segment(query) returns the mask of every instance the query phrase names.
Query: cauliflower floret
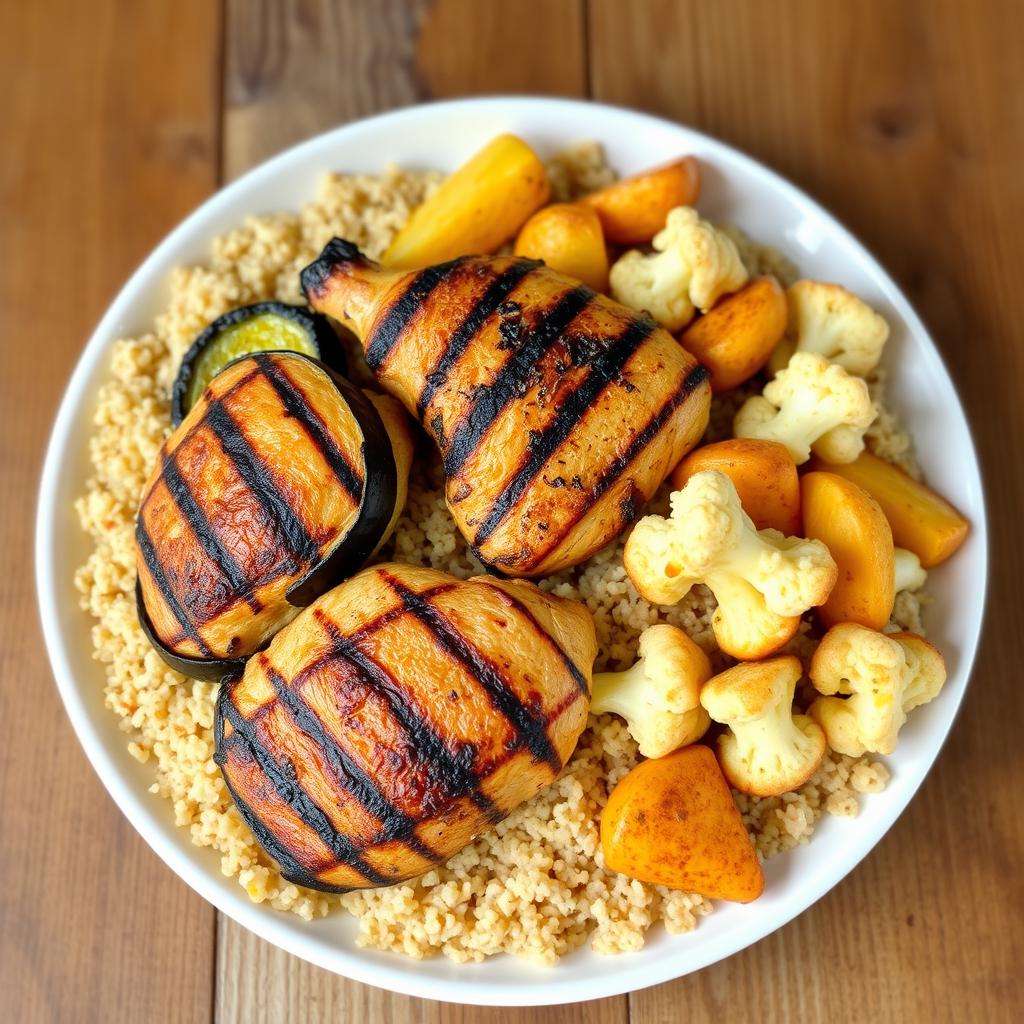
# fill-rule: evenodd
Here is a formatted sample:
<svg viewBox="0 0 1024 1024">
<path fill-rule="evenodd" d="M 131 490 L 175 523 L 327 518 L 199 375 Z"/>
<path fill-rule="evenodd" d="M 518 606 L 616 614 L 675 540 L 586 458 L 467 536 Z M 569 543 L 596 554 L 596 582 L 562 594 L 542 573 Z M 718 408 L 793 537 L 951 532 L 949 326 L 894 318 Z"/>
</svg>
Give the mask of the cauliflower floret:
<svg viewBox="0 0 1024 1024">
<path fill-rule="evenodd" d="M 647 516 L 639 521 L 627 541 L 624 552 L 624 567 L 642 595 L 653 603 L 675 605 L 696 584 L 705 583 L 719 601 L 712 623 L 719 646 L 729 655 L 746 659 L 763 657 L 785 644 L 795 633 L 801 614 L 826 600 L 836 580 L 837 568 L 826 546 L 819 541 L 788 537 L 773 529 L 757 531 L 741 505 L 732 481 L 722 473 L 712 470 L 695 473 L 681 490 L 671 494 L 671 517 Z"/>
<path fill-rule="evenodd" d="M 868 752 L 891 754 L 895 748 L 898 734 L 910 710 L 935 698 L 946 680 L 945 664 L 941 654 L 923 638 L 911 633 L 886 635 L 853 623 L 841 623 L 828 631 L 814 654 L 810 668 L 811 682 L 821 695 L 812 704 L 808 712 L 824 728 L 830 747 L 840 753 L 856 757 Z"/>
<path fill-rule="evenodd" d="M 639 644 L 639 660 L 627 671 L 594 674 L 591 713 L 611 712 L 625 719 L 630 733 L 639 745 L 640 753 L 647 757 L 660 757 L 701 738 L 711 723 L 700 703 L 701 687 L 711 675 L 711 665 L 702 649 L 680 629 L 669 624 L 656 624 L 641 633 Z"/>
<path fill-rule="evenodd" d="M 633 250 L 623 255 L 610 269 L 610 293 L 618 301 L 638 310 L 646 310 L 665 328 L 674 332 L 685 326 L 693 318 L 695 307 L 705 312 L 724 294 L 737 290 L 747 282 L 748 275 L 734 243 L 728 236 L 700 218 L 692 207 L 679 207 L 669 212 L 665 228 L 653 238 L 654 253 L 649 255 Z"/>
<path fill-rule="evenodd" d="M 768 365 L 773 374 L 784 368 L 795 351 L 816 353 L 841 366 L 851 374 L 865 376 L 877 366 L 889 334 L 888 323 L 856 295 L 839 285 L 802 279 L 787 289 L 788 321 L 786 337 L 776 348 Z"/>
<path fill-rule="evenodd" d="M 927 571 L 922 567 L 919 557 L 912 551 L 899 547 L 894 547 L 894 594 L 903 591 L 916 591 L 923 587 L 927 578 Z"/>
<path fill-rule="evenodd" d="M 815 721 L 804 715 L 793 715 L 792 707 L 795 687 L 802 674 L 802 665 L 796 657 L 786 656 L 763 662 L 738 665 L 716 676 L 705 685 L 701 694 L 701 703 L 715 721 L 727 726 L 729 730 L 718 739 L 718 756 L 723 771 L 732 786 L 744 792 L 759 796 L 777 796 L 796 789 L 808 781 L 817 769 L 826 751 L 826 734 Z"/>
<path fill-rule="evenodd" d="M 874 420 L 876 413 L 865 382 L 816 353 L 796 352 L 782 371 L 764 387 L 762 396 L 749 397 L 733 419 L 735 437 L 777 441 L 785 445 L 796 463 L 801 464 L 809 460 L 811 449 L 825 461 L 838 464 L 853 462 L 864 448 L 864 433 Z"/>
</svg>

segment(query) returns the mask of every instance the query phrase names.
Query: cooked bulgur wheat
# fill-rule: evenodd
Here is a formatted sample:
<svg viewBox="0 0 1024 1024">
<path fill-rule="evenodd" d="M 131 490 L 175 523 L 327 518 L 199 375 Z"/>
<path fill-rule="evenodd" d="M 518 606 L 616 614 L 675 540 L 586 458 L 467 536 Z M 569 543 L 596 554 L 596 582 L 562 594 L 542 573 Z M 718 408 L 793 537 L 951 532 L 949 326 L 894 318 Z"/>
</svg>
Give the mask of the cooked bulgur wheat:
<svg viewBox="0 0 1024 1024">
<path fill-rule="evenodd" d="M 351 239 L 376 256 L 441 176 L 391 169 L 379 177 L 326 175 L 317 198 L 297 214 L 250 217 L 241 227 L 213 241 L 210 266 L 180 268 L 171 275 L 169 305 L 149 333 L 115 343 L 109 380 L 99 394 L 90 449 L 94 474 L 76 509 L 96 547 L 75 578 L 83 606 L 94 618 L 94 655 L 106 666 L 106 705 L 118 716 L 133 756 L 154 766 L 153 793 L 172 802 L 177 823 L 189 829 L 194 843 L 219 851 L 223 874 L 236 877 L 251 899 L 312 919 L 340 906 L 359 919 L 359 943 L 421 957 L 440 951 L 461 962 L 505 951 L 549 964 L 589 939 L 600 953 L 637 950 L 656 921 L 674 933 L 689 931 L 713 908 L 705 898 L 642 883 L 603 868 L 597 823 L 609 791 L 638 761 L 637 747 L 621 721 L 612 716 L 592 717 L 569 764 L 555 782 L 441 867 L 412 882 L 333 898 L 289 884 L 259 847 L 232 803 L 213 759 L 214 685 L 185 679 L 166 666 L 144 638 L 135 615 L 133 525 L 142 486 L 169 428 L 168 395 L 181 355 L 201 328 L 232 307 L 266 298 L 299 302 L 298 272 L 334 234 Z M 664 620 L 681 626 L 709 652 L 713 650 L 711 594 L 698 587 L 677 608 L 658 608 L 641 599 L 623 570 L 621 540 L 576 569 L 540 583 L 546 589 L 584 602 L 595 617 L 600 644 L 597 669 L 627 667 L 634 659 L 638 635 L 647 625 Z M 765 800 L 736 794 L 753 842 L 764 859 L 806 842 L 822 814 L 857 815 L 859 794 L 883 789 L 889 773 L 881 762 L 829 754 L 814 778 L 797 792 Z M 425 453 L 414 474 L 408 506 L 383 557 L 432 566 L 463 578 L 480 571 L 445 508 L 438 461 Z M 555 160 L 551 175 L 561 198 L 611 179 L 598 147 L 587 143 Z M 909 440 L 893 415 L 884 409 L 868 440 L 874 449 L 915 471 Z M 778 254 L 732 231 L 751 270 L 793 280 L 794 268 Z M 920 598 L 901 594 L 894 619 L 900 628 L 920 629 Z M 715 405 L 711 435 L 725 434 L 737 398 L 733 395 Z M 791 648 L 806 658 L 816 642 L 806 623 Z M 667 490 L 651 505 L 665 509 Z M 883 382 L 872 382 L 878 401 Z"/>
</svg>

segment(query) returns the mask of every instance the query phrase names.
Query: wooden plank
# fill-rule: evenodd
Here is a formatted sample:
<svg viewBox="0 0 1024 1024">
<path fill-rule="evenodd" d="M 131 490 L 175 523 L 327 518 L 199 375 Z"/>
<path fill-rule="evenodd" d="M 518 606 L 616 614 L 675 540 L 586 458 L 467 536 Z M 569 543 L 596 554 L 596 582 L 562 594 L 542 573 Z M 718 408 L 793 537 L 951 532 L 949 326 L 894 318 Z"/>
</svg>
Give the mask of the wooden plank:
<svg viewBox="0 0 1024 1024">
<path fill-rule="evenodd" d="M 580 5 L 574 0 L 522 0 L 514 4 L 484 4 L 468 0 L 444 0 L 431 4 L 365 0 L 357 3 L 256 4 L 229 0 L 227 11 L 226 107 L 223 163 L 229 178 L 285 146 L 336 124 L 405 103 L 472 92 L 533 91 L 581 95 L 585 87 Z M 283 953 L 221 917 L 217 961 L 217 1021 L 253 1024 L 280 1020 L 425 1022 L 511 1024 L 528 1021 L 540 1024 L 570 1019 L 586 1024 L 624 1024 L 628 1011 L 625 997 L 563 1010 L 482 1010 L 412 999 L 347 981 Z"/>
<path fill-rule="evenodd" d="M 1018 520 L 1024 497 L 1024 411 L 1017 392 L 1024 377 L 1024 295 L 1016 278 L 1024 261 L 1024 236 L 1013 228 L 1024 216 L 1020 169 L 1024 162 L 1024 79 L 1017 50 L 1024 33 L 1024 10 L 1015 3 L 934 3 L 784 4 L 647 0 L 627 6 L 614 0 L 591 0 L 591 75 L 596 98 L 653 110 L 717 135 L 771 164 L 824 201 L 881 257 L 916 304 L 945 355 L 963 397 L 987 473 L 992 549 L 997 555 L 988 608 L 987 637 L 962 714 L 933 774 L 911 807 L 873 855 L 827 898 L 783 931 L 733 959 L 685 980 L 637 994 L 631 1001 L 634 1024 L 688 1020 L 742 1019 L 754 1013 L 766 1021 L 816 1020 L 993 1021 L 1016 1019 L 1024 988 L 1016 954 L 1024 945 L 1024 895 L 1016 865 L 1024 861 L 1024 827 L 1012 796 L 1023 777 L 1018 732 L 1024 710 L 1017 661 L 1024 621 L 1020 586 L 1024 565 Z"/>
<path fill-rule="evenodd" d="M 43 450 L 60 393 L 86 337 L 121 281 L 161 236 L 213 188 L 215 180 L 220 15 L 217 4 L 194 0 L 168 5 L 54 0 L 45 4 L 4 4 L 0 13 L 0 136 L 0 246 L 6 266 L 0 280 L 0 461 L 4 473 L 0 493 L 0 805 L 3 809 L 0 903 L 0 987 L 5 1021 L 210 1020 L 215 913 L 165 868 L 118 811 L 87 764 L 57 696 L 38 629 L 31 556 L 35 493 Z"/>
</svg>

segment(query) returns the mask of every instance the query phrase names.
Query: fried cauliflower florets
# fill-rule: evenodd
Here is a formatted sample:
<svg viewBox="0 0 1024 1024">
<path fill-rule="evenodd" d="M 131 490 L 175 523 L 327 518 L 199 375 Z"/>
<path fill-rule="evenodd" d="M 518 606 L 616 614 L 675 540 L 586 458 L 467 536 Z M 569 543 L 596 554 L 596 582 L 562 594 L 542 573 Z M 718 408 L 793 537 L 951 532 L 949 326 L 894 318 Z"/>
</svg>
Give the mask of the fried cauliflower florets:
<svg viewBox="0 0 1024 1024">
<path fill-rule="evenodd" d="M 671 494 L 671 518 L 653 515 L 640 519 L 627 541 L 624 553 L 624 567 L 642 595 L 652 602 L 669 605 L 677 603 L 696 584 L 705 583 L 719 601 L 712 624 L 720 648 L 734 657 L 748 659 L 763 657 L 784 645 L 795 633 L 801 614 L 826 600 L 836 580 L 837 567 L 824 543 L 785 536 L 772 529 L 757 531 L 741 505 L 732 481 L 721 472 L 712 470 L 695 473 L 681 490 Z"/>
<path fill-rule="evenodd" d="M 733 241 L 725 234 L 700 218 L 693 207 L 678 207 L 669 213 L 665 227 L 653 238 L 654 253 L 647 255 L 635 250 L 625 253 L 610 269 L 610 293 L 618 301 L 638 310 L 646 310 L 664 327 L 673 332 L 683 328 L 692 318 L 696 309 L 707 311 L 720 296 L 738 289 L 748 281 L 748 275 Z"/>
<path fill-rule="evenodd" d="M 941 654 L 923 638 L 911 633 L 886 635 L 853 623 L 842 623 L 829 630 L 814 653 L 810 668 L 810 678 L 816 690 L 823 695 L 812 703 L 809 713 L 824 729 L 829 745 L 839 753 L 857 757 L 869 751 L 888 755 L 895 749 L 899 732 L 910 710 L 933 699 L 940 691 L 946 679 L 945 665 Z"/>
<path fill-rule="evenodd" d="M 591 713 L 611 712 L 625 719 L 630 733 L 639 745 L 640 753 L 647 757 L 660 757 L 701 738 L 709 727 L 709 717 L 700 702 L 701 688 L 711 675 L 710 662 L 701 648 L 680 629 L 669 624 L 656 624 L 645 630 L 639 639 L 639 659 L 629 670 L 594 674 Z"/>
<path fill-rule="evenodd" d="M 809 460 L 811 449 L 825 461 L 833 463 L 853 462 L 864 448 L 864 433 L 873 421 L 876 413 L 865 382 L 815 353 L 796 352 L 782 371 L 765 386 L 762 395 L 749 398 L 735 415 L 734 432 L 736 437 L 776 441 L 785 445 L 796 463 L 801 464 Z"/>
<path fill-rule="evenodd" d="M 776 796 L 793 790 L 807 782 L 817 769 L 826 751 L 825 733 L 817 723 L 806 715 L 793 715 L 794 689 L 802 674 L 802 665 L 796 657 L 788 656 L 761 662 L 738 665 L 712 678 L 702 690 L 701 702 L 713 720 L 727 726 L 728 731 L 718 739 L 718 756 L 723 771 L 731 785 L 744 792 L 759 796 Z"/>
<path fill-rule="evenodd" d="M 788 322 L 786 336 L 772 355 L 769 365 L 771 372 L 777 372 L 784 368 L 795 351 L 816 353 L 841 366 L 852 375 L 865 376 L 877 366 L 889 334 L 888 323 L 856 295 L 839 285 L 802 279 L 787 289 Z"/>
</svg>

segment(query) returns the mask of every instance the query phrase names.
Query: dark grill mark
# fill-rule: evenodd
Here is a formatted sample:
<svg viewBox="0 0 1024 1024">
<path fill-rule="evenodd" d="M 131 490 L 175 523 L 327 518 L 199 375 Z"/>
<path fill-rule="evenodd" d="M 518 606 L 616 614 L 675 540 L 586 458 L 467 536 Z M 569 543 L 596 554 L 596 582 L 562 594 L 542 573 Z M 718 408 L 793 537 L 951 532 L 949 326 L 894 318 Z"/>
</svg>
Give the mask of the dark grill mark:
<svg viewBox="0 0 1024 1024">
<path fill-rule="evenodd" d="M 341 632 L 333 621 L 316 608 L 313 614 L 332 642 L 332 654 L 352 666 L 386 702 L 389 712 L 406 734 L 408 741 L 437 772 L 431 774 L 430 781 L 449 798 L 454 799 L 469 796 L 478 807 L 488 814 L 494 806 L 478 789 L 479 781 L 473 770 L 475 750 L 470 747 L 460 754 L 453 753 L 438 734 L 407 704 L 405 688 L 384 667 L 357 647 L 352 639 Z"/>
<path fill-rule="evenodd" d="M 442 612 L 418 594 L 409 589 L 392 576 L 382 572 L 383 577 L 402 600 L 409 612 L 417 617 L 433 634 L 439 645 L 468 671 L 484 688 L 496 709 L 505 716 L 516 732 L 522 745 L 528 749 L 535 760 L 547 763 L 556 775 L 562 768 L 561 762 L 547 735 L 545 717 L 537 714 L 523 704 L 497 666 L 463 637 Z"/>
<path fill-rule="evenodd" d="M 304 676 L 297 677 L 293 687 L 273 668 L 265 654 L 260 654 L 259 661 L 278 698 L 289 714 L 294 724 L 319 746 L 323 752 L 338 788 L 352 793 L 367 812 L 381 823 L 381 829 L 374 842 L 385 842 L 395 839 L 405 840 L 408 846 L 416 852 L 435 861 L 439 859 L 438 855 L 423 845 L 414 835 L 415 821 L 396 808 L 363 770 L 338 744 L 325 728 L 317 715 L 304 701 L 298 691 Z"/>
<path fill-rule="evenodd" d="M 562 334 L 596 295 L 592 290 L 581 286 L 567 293 L 558 300 L 501 369 L 490 387 L 480 391 L 475 404 L 453 430 L 448 448 L 444 453 L 445 472 L 450 479 L 457 474 L 484 438 L 488 430 L 506 407 L 523 392 L 523 385 L 533 371 L 535 365 L 560 338 Z"/>
<path fill-rule="evenodd" d="M 136 526 L 136 538 L 139 548 L 152 579 L 177 621 L 183 637 L 191 640 L 198 650 L 201 657 L 213 657 L 213 652 L 199 634 L 195 626 L 173 592 L 159 559 L 152 541 L 144 524 L 142 515 L 140 510 Z"/>
<path fill-rule="evenodd" d="M 377 370 L 382 365 L 396 345 L 405 327 L 433 290 L 445 280 L 467 258 L 462 257 L 427 268 L 419 272 L 379 322 L 365 344 L 365 359 L 372 370 Z"/>
<path fill-rule="evenodd" d="M 222 395 L 214 397 L 210 396 L 209 387 L 200 400 L 206 398 L 209 406 L 215 404 L 226 401 L 239 390 L 246 386 L 259 374 L 259 370 L 252 370 L 237 381 Z M 179 439 L 174 451 L 182 447 L 193 437 L 196 432 L 205 426 L 205 417 L 197 419 Z M 139 515 L 146 508 L 155 488 L 151 488 L 145 497 L 141 505 Z M 161 447 L 161 455 L 167 458 L 167 442 L 168 438 Z"/>
<path fill-rule="evenodd" d="M 625 452 L 609 464 L 584 499 L 576 513 L 555 535 L 546 538 L 545 543 L 534 551 L 534 565 L 555 547 L 589 511 L 606 491 L 620 478 L 627 468 L 655 438 L 672 415 L 709 376 L 708 371 L 698 363 L 687 374 L 673 393 L 634 438 Z"/>
<path fill-rule="evenodd" d="M 546 631 L 526 605 L 508 592 L 482 578 L 480 582 L 491 587 L 502 602 L 515 609 L 517 613 L 529 623 L 534 630 L 558 655 L 574 682 L 578 690 L 583 694 L 589 696 L 590 690 L 585 676 L 576 664 L 554 637 Z"/>
<path fill-rule="evenodd" d="M 289 553 L 301 562 L 311 563 L 319 554 L 318 545 L 309 535 L 300 519 L 277 488 L 270 472 L 258 455 L 252 448 L 231 415 L 220 402 L 210 403 L 207 412 L 207 421 L 218 438 L 225 453 L 231 460 L 242 479 L 277 530 Z"/>
<path fill-rule="evenodd" d="M 446 349 L 426 378 L 424 387 L 418 399 L 417 408 L 418 415 L 421 420 L 438 390 L 443 387 L 452 368 L 474 338 L 504 302 L 508 295 L 519 285 L 521 281 L 541 265 L 539 261 L 521 260 L 514 263 L 493 281 L 452 335 Z"/>
<path fill-rule="evenodd" d="M 484 522 L 478 528 L 473 542 L 475 547 L 482 545 L 517 504 L 536 475 L 575 428 L 584 414 L 595 402 L 606 387 L 618 377 L 628 360 L 657 327 L 652 320 L 638 319 L 633 321 L 617 339 L 609 339 L 607 345 L 591 364 L 590 372 L 581 384 L 565 398 L 553 422 L 531 439 L 527 458 L 496 500 Z"/>
<path fill-rule="evenodd" d="M 363 860 L 348 838 L 337 832 L 327 815 L 289 772 L 259 740 L 254 725 L 241 714 L 228 696 L 225 688 L 224 698 L 220 700 L 221 712 L 234 728 L 234 733 L 223 744 L 223 749 L 228 750 L 235 744 L 242 745 L 250 759 L 254 761 L 274 788 L 278 795 L 296 814 L 301 820 L 313 830 L 338 861 L 354 868 L 374 885 L 388 884 L 390 880 L 377 872 Z M 297 863 L 292 855 L 292 863 Z"/>
<path fill-rule="evenodd" d="M 363 491 L 363 481 L 357 469 L 353 468 L 335 439 L 329 432 L 318 413 L 300 389 L 282 368 L 266 354 L 260 354 L 255 357 L 263 375 L 275 390 L 287 414 L 295 419 L 303 428 L 316 448 L 320 451 L 344 490 L 348 493 L 358 507 L 361 503 Z"/>
<path fill-rule="evenodd" d="M 229 605 L 237 598 L 245 600 L 254 613 L 258 613 L 263 605 L 254 597 L 254 588 L 244 571 L 218 537 L 204 510 L 200 507 L 177 466 L 176 453 L 164 457 L 162 470 L 166 486 L 177 507 L 210 560 L 216 565 L 229 585 L 231 596 L 228 600 Z"/>
</svg>

